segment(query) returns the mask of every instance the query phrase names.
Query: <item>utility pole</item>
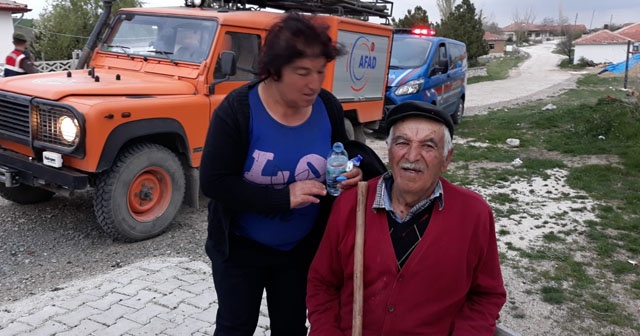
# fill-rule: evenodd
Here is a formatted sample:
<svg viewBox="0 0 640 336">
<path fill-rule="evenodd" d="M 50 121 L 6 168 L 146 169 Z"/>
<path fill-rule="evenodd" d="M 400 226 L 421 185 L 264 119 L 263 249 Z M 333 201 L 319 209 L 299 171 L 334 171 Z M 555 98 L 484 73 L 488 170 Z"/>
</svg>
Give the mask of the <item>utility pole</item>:
<svg viewBox="0 0 640 336">
<path fill-rule="evenodd" d="M 595 15 L 595 8 L 592 13 L 592 15 L 589 27 L 589 31 L 591 31 L 594 17 Z"/>
<path fill-rule="evenodd" d="M 627 42 L 627 49 L 625 67 L 624 85 L 623 88 L 626 89 L 627 89 L 628 78 L 629 66 L 629 56 L 631 52 L 631 45 L 632 41 L 630 40 L 628 41 Z"/>
</svg>

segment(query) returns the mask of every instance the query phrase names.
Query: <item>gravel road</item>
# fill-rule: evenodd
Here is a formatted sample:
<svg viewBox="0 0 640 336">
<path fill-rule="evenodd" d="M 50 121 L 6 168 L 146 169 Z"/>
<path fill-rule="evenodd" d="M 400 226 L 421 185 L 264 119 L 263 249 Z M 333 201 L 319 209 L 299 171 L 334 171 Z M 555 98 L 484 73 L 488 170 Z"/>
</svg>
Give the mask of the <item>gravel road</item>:
<svg viewBox="0 0 640 336">
<path fill-rule="evenodd" d="M 208 262 L 203 247 L 206 230 L 206 201 L 202 200 L 199 209 L 183 208 L 168 232 L 154 239 L 132 244 L 114 242 L 106 236 L 96 222 L 93 212 L 91 192 L 83 192 L 70 198 L 56 195 L 50 202 L 36 205 L 22 206 L 0 199 L 0 298 L 0 304 L 12 302 L 33 294 L 54 290 L 60 285 L 72 280 L 101 273 L 151 257 L 182 257 Z M 557 93 L 561 89 L 572 87 L 577 76 L 554 68 L 559 59 L 557 55 L 551 54 L 552 44 L 544 44 L 524 49 L 533 56 L 507 80 L 481 83 L 468 86 L 467 114 L 482 113 L 491 108 L 516 104 Z M 370 144 L 385 157 L 383 141 L 370 139 Z"/>
</svg>

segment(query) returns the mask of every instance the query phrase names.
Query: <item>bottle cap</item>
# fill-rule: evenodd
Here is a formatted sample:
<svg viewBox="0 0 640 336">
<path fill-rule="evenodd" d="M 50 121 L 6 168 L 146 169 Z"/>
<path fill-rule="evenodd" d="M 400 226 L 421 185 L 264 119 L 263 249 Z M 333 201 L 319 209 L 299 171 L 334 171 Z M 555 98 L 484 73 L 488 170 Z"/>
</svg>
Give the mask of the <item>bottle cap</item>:
<svg viewBox="0 0 640 336">
<path fill-rule="evenodd" d="M 357 156 L 351 159 L 351 160 L 355 166 L 359 166 L 362 160 L 363 159 L 361 155 L 357 155 Z"/>
<path fill-rule="evenodd" d="M 337 182 L 339 183 L 347 180 L 347 178 L 346 177 L 341 175 L 342 176 L 338 176 L 336 179 Z"/>
<path fill-rule="evenodd" d="M 334 152 L 340 152 L 344 151 L 344 147 L 342 143 L 340 142 L 335 142 L 332 148 Z"/>
</svg>

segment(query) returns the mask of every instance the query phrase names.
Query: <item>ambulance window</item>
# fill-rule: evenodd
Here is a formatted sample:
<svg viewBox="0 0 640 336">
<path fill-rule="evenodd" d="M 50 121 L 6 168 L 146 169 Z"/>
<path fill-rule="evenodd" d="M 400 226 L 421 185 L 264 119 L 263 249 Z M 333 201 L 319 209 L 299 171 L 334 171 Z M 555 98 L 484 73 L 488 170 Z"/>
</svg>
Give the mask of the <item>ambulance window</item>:
<svg viewBox="0 0 640 336">
<path fill-rule="evenodd" d="M 237 62 L 237 70 L 235 75 L 229 78 L 230 81 L 250 81 L 256 78 L 257 65 L 260 48 L 261 40 L 259 35 L 253 34 L 233 32 L 227 32 L 223 39 L 221 51 L 232 51 L 235 53 Z M 214 73 L 214 78 L 218 79 L 221 75 Z"/>
<path fill-rule="evenodd" d="M 450 69 L 462 68 L 465 64 L 466 60 L 465 49 L 463 46 L 456 44 L 449 44 L 449 55 Z"/>
</svg>

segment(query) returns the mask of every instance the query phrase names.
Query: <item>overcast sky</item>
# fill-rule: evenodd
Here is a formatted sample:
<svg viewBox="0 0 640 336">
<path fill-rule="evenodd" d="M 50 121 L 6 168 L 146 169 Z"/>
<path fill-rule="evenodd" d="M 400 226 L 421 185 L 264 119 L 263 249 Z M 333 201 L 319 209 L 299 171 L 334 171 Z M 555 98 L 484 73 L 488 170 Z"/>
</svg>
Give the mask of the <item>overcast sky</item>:
<svg viewBox="0 0 640 336">
<path fill-rule="evenodd" d="M 583 24 L 589 28 L 595 28 L 607 23 L 613 23 L 640 22 L 640 0 L 471 0 L 477 11 L 482 10 L 485 16 L 491 21 L 495 21 L 502 27 L 513 22 L 514 13 L 518 11 L 521 15 L 529 11 L 534 12 L 537 24 L 547 17 L 557 19 L 559 15 L 559 9 L 562 8 L 563 14 L 572 24 L 578 15 L 577 24 Z M 407 10 L 419 5 L 426 9 L 431 22 L 439 21 L 440 17 L 435 0 L 396 0 L 394 4 L 393 16 L 397 18 L 403 16 Z M 48 0 L 15 0 L 21 3 L 26 3 L 32 11 L 25 16 L 29 18 L 37 18 L 39 14 L 46 6 Z M 182 5 L 184 0 L 143 0 L 148 7 Z"/>
</svg>

